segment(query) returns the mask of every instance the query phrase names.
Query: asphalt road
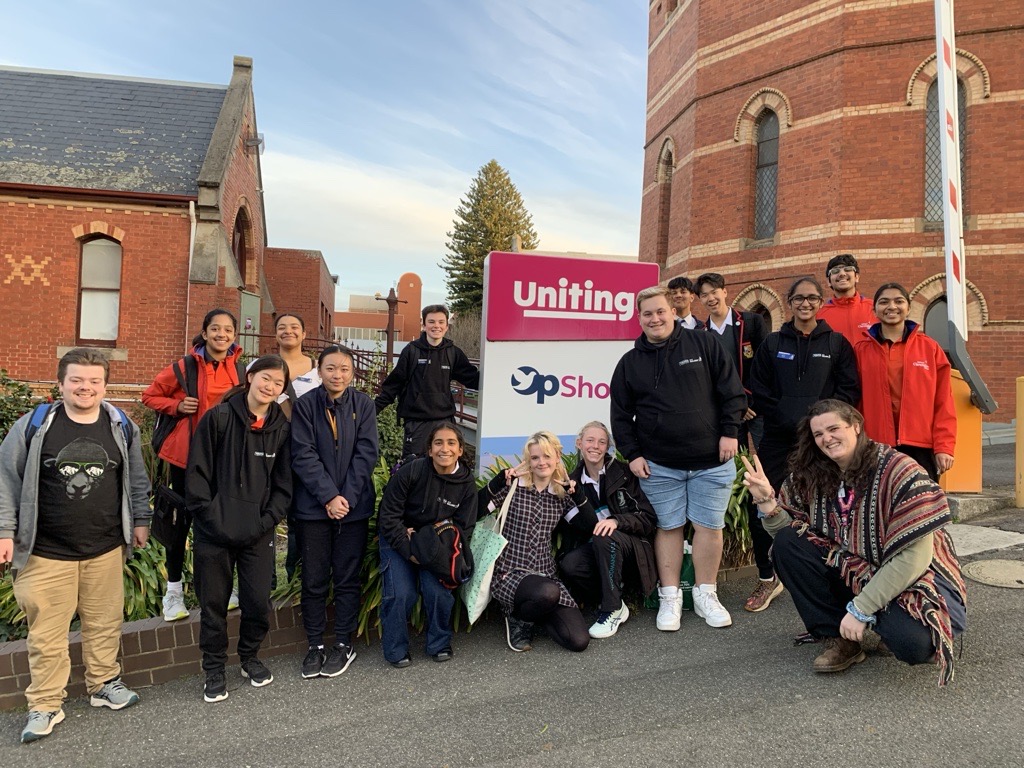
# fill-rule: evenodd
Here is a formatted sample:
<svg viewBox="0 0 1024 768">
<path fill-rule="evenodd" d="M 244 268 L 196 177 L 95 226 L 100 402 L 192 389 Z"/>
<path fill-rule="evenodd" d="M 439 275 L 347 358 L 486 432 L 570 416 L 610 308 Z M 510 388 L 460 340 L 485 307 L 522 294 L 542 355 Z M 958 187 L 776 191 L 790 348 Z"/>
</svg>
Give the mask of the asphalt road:
<svg viewBox="0 0 1024 768">
<path fill-rule="evenodd" d="M 983 487 L 1013 487 L 1015 480 L 1015 444 L 1007 444 L 988 446 L 983 447 Z"/>
<path fill-rule="evenodd" d="M 0 766 L 332 766 L 806 766 L 868 764 L 891 766 L 1021 766 L 1024 753 L 1024 591 L 969 584 L 969 627 L 954 683 L 939 690 L 934 666 L 908 667 L 887 656 L 870 655 L 867 662 L 835 675 L 814 675 L 809 666 L 819 647 L 791 645 L 801 626 L 787 594 L 760 615 L 745 614 L 739 607 L 750 585 L 723 584 L 722 597 L 736 619 L 733 628 L 714 630 L 687 612 L 680 633 L 657 632 L 652 611 L 639 612 L 614 638 L 594 643 L 584 654 L 570 654 L 542 638 L 531 653 L 513 654 L 504 644 L 503 625 L 492 619 L 455 639 L 456 659 L 446 664 L 434 664 L 415 641 L 413 666 L 401 671 L 385 665 L 378 645 L 358 646 L 359 656 L 346 674 L 334 680 L 301 681 L 298 656 L 268 659 L 276 681 L 264 690 L 245 685 L 235 667 L 229 669 L 230 699 L 215 705 L 202 703 L 200 678 L 192 678 L 144 690 L 140 705 L 118 713 L 91 709 L 81 700 L 66 705 L 68 719 L 46 740 L 25 746 L 16 743 L 25 713 L 0 713 Z M 1024 547 L 978 555 L 1024 560 Z M 990 524 L 1019 524 L 1019 517 L 1004 514 Z"/>
</svg>

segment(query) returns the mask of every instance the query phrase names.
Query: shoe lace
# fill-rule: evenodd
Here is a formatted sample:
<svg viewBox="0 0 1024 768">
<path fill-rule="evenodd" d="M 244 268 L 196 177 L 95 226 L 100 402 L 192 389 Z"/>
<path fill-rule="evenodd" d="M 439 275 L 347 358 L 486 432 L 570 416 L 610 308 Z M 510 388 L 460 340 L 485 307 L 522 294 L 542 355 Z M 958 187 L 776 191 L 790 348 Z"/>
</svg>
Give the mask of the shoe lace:
<svg viewBox="0 0 1024 768">
<path fill-rule="evenodd" d="M 113 694 L 124 692 L 128 690 L 127 688 L 120 679 L 116 679 L 106 684 L 104 693 Z"/>
<path fill-rule="evenodd" d="M 603 624 L 607 622 L 611 616 L 611 612 L 606 611 L 602 611 L 598 613 L 596 623 Z"/>
</svg>

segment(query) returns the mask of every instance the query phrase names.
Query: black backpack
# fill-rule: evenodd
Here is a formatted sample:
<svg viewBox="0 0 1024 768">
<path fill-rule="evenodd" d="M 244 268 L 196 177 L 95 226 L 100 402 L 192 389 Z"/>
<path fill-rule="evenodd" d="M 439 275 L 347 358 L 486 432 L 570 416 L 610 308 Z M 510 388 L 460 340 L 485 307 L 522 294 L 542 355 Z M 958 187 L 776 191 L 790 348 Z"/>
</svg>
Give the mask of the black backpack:
<svg viewBox="0 0 1024 768">
<path fill-rule="evenodd" d="M 198 363 L 192 355 L 188 355 L 172 364 L 172 369 L 180 387 L 187 397 L 198 397 Z M 151 443 L 154 453 L 159 454 L 163 444 L 184 416 L 176 414 L 172 415 L 157 411 L 156 418 L 152 434 Z M 246 373 L 244 365 L 240 359 L 235 359 L 236 373 L 239 382 L 244 382 Z M 190 423 L 190 435 L 194 424 L 194 414 L 188 416 Z"/>
</svg>

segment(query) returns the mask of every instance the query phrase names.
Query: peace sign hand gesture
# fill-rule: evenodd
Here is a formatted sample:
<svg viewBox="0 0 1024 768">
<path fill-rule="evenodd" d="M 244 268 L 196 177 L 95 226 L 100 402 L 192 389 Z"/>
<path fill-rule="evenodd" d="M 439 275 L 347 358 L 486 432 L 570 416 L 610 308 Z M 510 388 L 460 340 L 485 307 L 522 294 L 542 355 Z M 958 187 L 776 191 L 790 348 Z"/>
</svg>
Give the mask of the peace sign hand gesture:
<svg viewBox="0 0 1024 768">
<path fill-rule="evenodd" d="M 754 499 L 763 499 L 774 496 L 775 492 L 765 474 L 759 458 L 756 454 L 753 457 L 753 466 L 747 456 L 741 456 L 741 460 L 744 466 L 745 470 L 742 482 L 749 490 Z"/>
</svg>

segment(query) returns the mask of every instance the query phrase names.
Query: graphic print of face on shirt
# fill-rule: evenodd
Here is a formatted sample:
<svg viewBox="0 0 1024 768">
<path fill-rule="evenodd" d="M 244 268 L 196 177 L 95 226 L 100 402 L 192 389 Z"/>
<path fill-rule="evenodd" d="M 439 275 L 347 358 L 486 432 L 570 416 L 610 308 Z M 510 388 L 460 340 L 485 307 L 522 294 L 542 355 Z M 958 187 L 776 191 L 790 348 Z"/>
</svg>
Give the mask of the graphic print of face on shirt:
<svg viewBox="0 0 1024 768">
<path fill-rule="evenodd" d="M 45 466 L 56 469 L 63 481 L 64 489 L 68 499 L 78 501 L 86 498 L 102 478 L 105 472 L 116 466 L 102 446 L 96 441 L 86 438 L 77 438 L 62 448 L 56 458 L 44 460 Z"/>
</svg>

